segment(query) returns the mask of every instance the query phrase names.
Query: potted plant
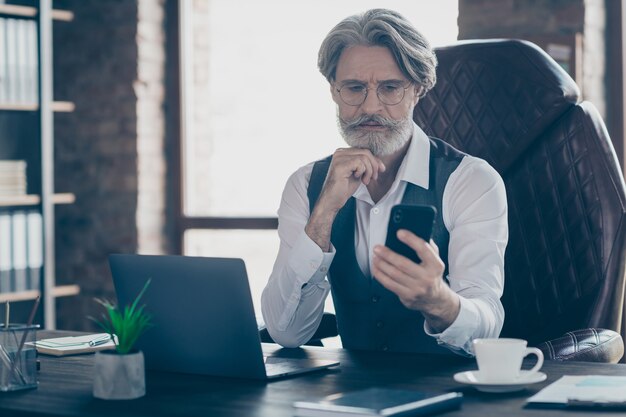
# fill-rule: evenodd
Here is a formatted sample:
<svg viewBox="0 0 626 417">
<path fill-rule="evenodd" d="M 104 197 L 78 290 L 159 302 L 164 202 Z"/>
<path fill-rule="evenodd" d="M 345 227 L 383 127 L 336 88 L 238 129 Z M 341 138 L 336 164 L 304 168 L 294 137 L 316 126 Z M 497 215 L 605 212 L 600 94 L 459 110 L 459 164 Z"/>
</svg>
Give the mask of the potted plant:
<svg viewBox="0 0 626 417">
<path fill-rule="evenodd" d="M 143 353 L 134 348 L 135 343 L 145 330 L 152 326 L 151 317 L 145 310 L 145 305 L 139 306 L 139 302 L 151 282 L 150 278 L 130 306 L 126 306 L 122 309 L 106 300 L 96 299 L 105 309 L 101 320 L 91 318 L 109 334 L 116 344 L 116 350 L 96 352 L 95 359 L 93 393 L 94 397 L 102 399 L 135 399 L 145 395 L 145 370 Z"/>
</svg>

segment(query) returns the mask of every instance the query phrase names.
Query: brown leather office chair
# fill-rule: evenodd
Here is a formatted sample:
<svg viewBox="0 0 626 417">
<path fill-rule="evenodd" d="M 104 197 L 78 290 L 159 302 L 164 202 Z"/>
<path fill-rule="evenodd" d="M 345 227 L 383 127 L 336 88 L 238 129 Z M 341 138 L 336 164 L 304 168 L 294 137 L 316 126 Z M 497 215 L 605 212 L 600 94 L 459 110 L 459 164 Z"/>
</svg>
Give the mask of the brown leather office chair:
<svg viewBox="0 0 626 417">
<path fill-rule="evenodd" d="M 592 103 L 581 101 L 578 87 L 559 65 L 540 49 L 529 42 L 512 40 L 467 41 L 436 50 L 439 61 L 437 85 L 417 105 L 413 118 L 429 135 L 442 138 L 463 151 L 487 160 L 503 177 L 507 190 L 510 236 L 505 258 L 505 286 L 503 300 L 506 315 L 502 336 L 525 338 L 538 347 L 551 359 L 617 362 L 623 355 L 623 341 L 620 333 L 624 298 L 626 243 L 626 195 L 623 176 L 604 123 Z"/>
<path fill-rule="evenodd" d="M 604 124 L 592 104 L 580 101 L 580 92 L 573 80 L 544 52 L 531 43 L 512 40 L 463 41 L 452 46 L 436 49 L 439 62 L 437 85 L 418 103 L 413 118 L 429 135 L 444 139 L 459 149 L 488 161 L 503 177 L 507 190 L 510 236 L 505 259 L 505 286 L 503 300 L 506 316 L 502 336 L 523 338 L 543 350 L 547 359 L 616 362 L 623 356 L 624 347 L 620 329 L 624 299 L 626 244 L 626 195 L 623 177 Z M 337 335 L 334 317 L 328 314 L 312 340 L 317 345 L 322 337 Z M 270 341 L 269 334 L 264 334 L 264 341 Z"/>
</svg>

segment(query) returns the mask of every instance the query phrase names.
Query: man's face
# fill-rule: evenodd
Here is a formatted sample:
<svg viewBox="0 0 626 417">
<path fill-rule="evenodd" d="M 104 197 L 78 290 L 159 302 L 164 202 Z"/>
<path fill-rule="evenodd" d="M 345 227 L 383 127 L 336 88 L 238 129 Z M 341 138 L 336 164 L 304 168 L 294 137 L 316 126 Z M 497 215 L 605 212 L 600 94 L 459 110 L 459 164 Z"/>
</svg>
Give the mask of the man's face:
<svg viewBox="0 0 626 417">
<path fill-rule="evenodd" d="M 369 149 L 376 156 L 390 155 L 400 149 L 411 137 L 413 131 L 412 114 L 418 99 L 419 87 L 411 83 L 404 75 L 396 63 L 390 51 L 387 47 L 358 45 L 345 49 L 339 60 L 334 81 L 331 85 L 333 100 L 338 104 L 338 122 L 343 137 L 350 146 Z M 354 90 L 367 89 L 367 96 L 359 106 L 346 104 L 337 89 Z M 382 101 L 393 102 L 397 100 L 386 100 L 385 93 L 396 87 L 402 99 L 395 105 L 386 104 Z M 381 102 L 379 95 L 383 98 Z"/>
</svg>

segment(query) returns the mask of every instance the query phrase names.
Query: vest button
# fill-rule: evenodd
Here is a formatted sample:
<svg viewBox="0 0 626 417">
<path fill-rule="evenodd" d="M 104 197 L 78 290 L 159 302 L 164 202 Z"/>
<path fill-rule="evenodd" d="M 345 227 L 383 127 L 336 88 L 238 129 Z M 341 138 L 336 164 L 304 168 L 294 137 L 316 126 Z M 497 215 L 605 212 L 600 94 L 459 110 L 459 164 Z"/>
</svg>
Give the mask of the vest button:
<svg viewBox="0 0 626 417">
<path fill-rule="evenodd" d="M 371 300 L 373 303 L 377 303 L 379 301 L 380 297 L 378 296 L 372 296 Z"/>
<path fill-rule="evenodd" d="M 384 322 L 379 320 L 379 321 L 376 322 L 376 326 L 377 328 L 381 328 L 384 327 Z"/>
</svg>

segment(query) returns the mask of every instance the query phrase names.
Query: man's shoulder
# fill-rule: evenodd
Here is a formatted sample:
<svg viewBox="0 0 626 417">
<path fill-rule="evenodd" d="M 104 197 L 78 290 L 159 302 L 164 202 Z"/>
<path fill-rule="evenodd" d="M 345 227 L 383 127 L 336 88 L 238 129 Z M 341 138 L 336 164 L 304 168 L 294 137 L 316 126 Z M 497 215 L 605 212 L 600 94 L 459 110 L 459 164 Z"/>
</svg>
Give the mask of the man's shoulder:
<svg viewBox="0 0 626 417">
<path fill-rule="evenodd" d="M 454 161 L 458 162 L 455 172 L 458 176 L 459 174 L 493 180 L 500 179 L 500 174 L 485 160 L 481 158 L 462 151 L 445 141 L 439 138 L 429 136 L 431 147 L 431 155 L 436 158 L 438 157 L 448 161 Z"/>
<path fill-rule="evenodd" d="M 492 184 L 496 182 L 502 182 L 502 178 L 495 168 L 494 168 L 485 160 L 471 155 L 467 155 L 461 162 L 455 171 L 455 175 L 463 178 L 467 181 L 473 181 L 485 184 Z"/>
<path fill-rule="evenodd" d="M 458 149 L 449 143 L 439 138 L 429 136 L 430 145 L 431 149 L 431 156 L 435 158 L 440 158 L 451 161 L 455 161 L 460 162 L 464 157 L 468 156 L 468 154 Z"/>
</svg>

